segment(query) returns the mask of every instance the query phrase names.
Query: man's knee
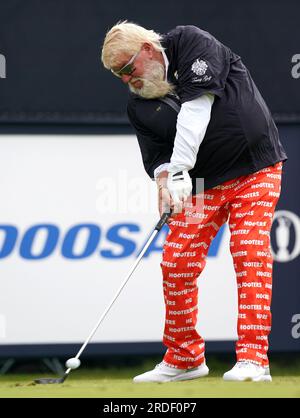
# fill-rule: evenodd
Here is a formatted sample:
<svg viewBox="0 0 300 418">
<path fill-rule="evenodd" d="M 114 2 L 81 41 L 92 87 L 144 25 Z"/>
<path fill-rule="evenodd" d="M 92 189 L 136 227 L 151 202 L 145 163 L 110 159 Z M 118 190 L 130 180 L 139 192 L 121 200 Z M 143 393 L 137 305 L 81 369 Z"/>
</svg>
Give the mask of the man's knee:
<svg viewBox="0 0 300 418">
<path fill-rule="evenodd" d="M 169 279 L 173 281 L 178 279 L 183 280 L 191 281 L 196 280 L 203 270 L 205 265 L 205 261 L 193 260 L 187 260 L 183 263 L 173 259 L 172 261 L 163 260 L 161 263 L 161 268 L 163 273 L 163 277 Z"/>
</svg>

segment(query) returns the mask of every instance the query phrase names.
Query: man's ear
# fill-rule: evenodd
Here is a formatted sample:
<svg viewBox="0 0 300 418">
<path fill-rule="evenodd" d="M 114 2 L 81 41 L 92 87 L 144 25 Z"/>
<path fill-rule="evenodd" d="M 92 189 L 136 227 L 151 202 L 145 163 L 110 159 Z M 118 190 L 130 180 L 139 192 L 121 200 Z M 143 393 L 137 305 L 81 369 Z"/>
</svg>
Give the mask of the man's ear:
<svg viewBox="0 0 300 418">
<path fill-rule="evenodd" d="M 147 42 L 146 42 L 142 44 L 142 48 L 141 49 L 146 52 L 148 53 L 150 59 L 151 58 L 153 57 L 154 49 L 153 45 L 151 43 Z"/>
</svg>

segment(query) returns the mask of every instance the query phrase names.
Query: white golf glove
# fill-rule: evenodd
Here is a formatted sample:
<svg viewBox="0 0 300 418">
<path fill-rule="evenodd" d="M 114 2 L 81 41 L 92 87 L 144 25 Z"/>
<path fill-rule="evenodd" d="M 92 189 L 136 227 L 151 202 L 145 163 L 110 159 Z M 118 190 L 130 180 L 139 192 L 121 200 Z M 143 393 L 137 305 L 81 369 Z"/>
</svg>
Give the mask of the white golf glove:
<svg viewBox="0 0 300 418">
<path fill-rule="evenodd" d="M 174 213 L 178 213 L 182 212 L 184 202 L 185 202 L 191 193 L 192 189 L 192 184 L 191 179 L 187 170 L 183 170 L 173 173 L 168 173 L 167 187 L 171 195 L 174 205 Z"/>
</svg>

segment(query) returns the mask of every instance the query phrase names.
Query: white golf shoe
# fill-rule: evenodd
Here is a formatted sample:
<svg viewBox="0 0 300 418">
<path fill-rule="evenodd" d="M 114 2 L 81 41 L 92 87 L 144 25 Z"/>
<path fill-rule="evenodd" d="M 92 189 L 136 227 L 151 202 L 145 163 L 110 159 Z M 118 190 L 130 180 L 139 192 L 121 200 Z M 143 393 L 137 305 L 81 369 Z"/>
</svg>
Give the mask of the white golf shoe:
<svg viewBox="0 0 300 418">
<path fill-rule="evenodd" d="M 168 366 L 162 362 L 152 370 L 142 374 L 134 377 L 133 382 L 137 383 L 148 382 L 155 382 L 159 383 L 168 382 L 188 380 L 199 378 L 208 375 L 209 371 L 208 367 L 206 366 L 205 362 L 199 366 L 191 369 L 180 369 Z"/>
<path fill-rule="evenodd" d="M 223 375 L 223 379 L 226 381 L 248 381 L 259 382 L 266 381 L 271 382 L 272 380 L 269 367 L 259 366 L 249 361 L 241 361 L 236 363 L 234 367 Z"/>
</svg>

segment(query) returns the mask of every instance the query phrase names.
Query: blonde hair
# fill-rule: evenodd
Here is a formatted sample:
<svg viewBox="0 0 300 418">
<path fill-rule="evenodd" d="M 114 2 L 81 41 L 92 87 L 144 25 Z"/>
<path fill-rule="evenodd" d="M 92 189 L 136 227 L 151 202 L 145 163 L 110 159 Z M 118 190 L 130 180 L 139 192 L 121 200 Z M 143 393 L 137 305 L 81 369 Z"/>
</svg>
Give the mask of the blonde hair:
<svg viewBox="0 0 300 418">
<path fill-rule="evenodd" d="M 119 22 L 110 29 L 106 34 L 102 48 L 101 60 L 105 68 L 110 69 L 118 66 L 120 54 L 125 53 L 129 55 L 133 55 L 139 51 L 143 43 L 147 42 L 151 43 L 156 50 L 162 52 L 164 48 L 160 44 L 161 35 L 152 30 L 148 30 L 136 24 L 125 21 Z"/>
</svg>

